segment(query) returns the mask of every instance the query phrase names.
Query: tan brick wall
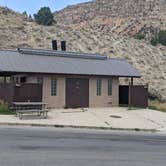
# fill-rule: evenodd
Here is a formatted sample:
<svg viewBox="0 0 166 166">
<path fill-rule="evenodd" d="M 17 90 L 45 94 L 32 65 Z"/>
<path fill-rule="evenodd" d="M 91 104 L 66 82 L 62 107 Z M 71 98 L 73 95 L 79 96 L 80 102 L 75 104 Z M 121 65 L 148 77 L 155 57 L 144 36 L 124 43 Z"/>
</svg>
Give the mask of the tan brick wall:
<svg viewBox="0 0 166 166">
<path fill-rule="evenodd" d="M 65 106 L 65 78 L 57 78 L 57 95 L 55 96 L 51 96 L 51 77 L 44 77 L 43 80 L 43 102 L 46 102 L 47 103 L 49 107 L 56 108 L 64 108 Z"/>
<path fill-rule="evenodd" d="M 119 104 L 119 79 L 117 78 L 112 78 L 112 96 L 108 96 L 108 80 L 107 78 L 103 78 L 102 81 L 102 87 L 101 96 L 97 96 L 96 93 L 96 80 L 99 78 L 91 78 L 89 81 L 89 87 L 90 91 L 89 98 L 89 106 L 92 107 L 103 107 L 118 106 Z"/>
</svg>

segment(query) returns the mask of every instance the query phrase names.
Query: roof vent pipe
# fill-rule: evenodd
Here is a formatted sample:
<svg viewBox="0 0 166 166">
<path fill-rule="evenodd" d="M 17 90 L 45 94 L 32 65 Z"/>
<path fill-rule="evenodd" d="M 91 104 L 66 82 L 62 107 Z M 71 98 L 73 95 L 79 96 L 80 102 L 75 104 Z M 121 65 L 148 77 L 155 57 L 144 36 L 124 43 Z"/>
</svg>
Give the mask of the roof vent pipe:
<svg viewBox="0 0 166 166">
<path fill-rule="evenodd" d="M 66 51 L 66 41 L 61 41 L 61 49 L 62 51 Z"/>
<path fill-rule="evenodd" d="M 52 40 L 52 48 L 53 50 L 57 50 L 57 40 Z"/>
</svg>

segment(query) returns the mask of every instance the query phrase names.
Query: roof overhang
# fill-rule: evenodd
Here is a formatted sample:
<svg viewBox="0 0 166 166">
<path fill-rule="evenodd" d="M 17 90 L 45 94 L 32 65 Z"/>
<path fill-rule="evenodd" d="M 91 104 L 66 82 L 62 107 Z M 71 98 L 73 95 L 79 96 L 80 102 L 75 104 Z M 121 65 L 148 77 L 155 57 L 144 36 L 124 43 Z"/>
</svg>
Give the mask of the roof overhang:
<svg viewBox="0 0 166 166">
<path fill-rule="evenodd" d="M 1 71 L 0 69 L 0 76 L 9 76 L 22 74 L 29 75 L 36 75 L 34 76 L 39 75 L 52 75 L 63 76 L 67 77 L 68 76 L 79 76 L 94 77 L 107 77 L 107 78 L 111 77 L 115 77 L 128 78 L 141 78 L 141 75 L 136 76 L 128 75 L 105 75 L 89 74 L 81 74 L 65 73 L 51 73 L 35 72 L 26 72 L 10 71 Z"/>
</svg>

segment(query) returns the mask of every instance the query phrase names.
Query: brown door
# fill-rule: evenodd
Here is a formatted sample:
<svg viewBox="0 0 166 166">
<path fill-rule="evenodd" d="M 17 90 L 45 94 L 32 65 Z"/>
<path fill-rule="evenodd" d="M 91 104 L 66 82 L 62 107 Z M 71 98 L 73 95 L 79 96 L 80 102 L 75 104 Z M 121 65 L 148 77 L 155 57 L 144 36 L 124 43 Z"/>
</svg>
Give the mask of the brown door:
<svg viewBox="0 0 166 166">
<path fill-rule="evenodd" d="M 89 107 L 89 79 L 73 78 L 67 78 L 66 81 L 66 107 L 69 108 L 85 107 Z"/>
<path fill-rule="evenodd" d="M 129 87 L 129 102 L 130 100 L 129 104 L 130 106 L 139 107 L 145 108 L 148 107 L 148 87 L 146 86 L 139 85 L 136 85 Z"/>
</svg>

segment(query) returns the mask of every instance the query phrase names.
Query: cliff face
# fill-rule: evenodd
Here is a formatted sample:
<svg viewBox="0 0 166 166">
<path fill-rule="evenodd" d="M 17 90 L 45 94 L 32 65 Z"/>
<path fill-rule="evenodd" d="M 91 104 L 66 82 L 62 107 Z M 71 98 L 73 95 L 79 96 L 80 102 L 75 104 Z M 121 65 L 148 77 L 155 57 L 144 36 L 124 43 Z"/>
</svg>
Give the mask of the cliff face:
<svg viewBox="0 0 166 166">
<path fill-rule="evenodd" d="M 157 30 L 166 28 L 166 0 L 96 0 L 91 2 L 90 2 L 68 7 L 60 11 L 55 13 L 55 18 L 58 23 L 65 25 L 72 25 L 87 24 L 95 20 L 97 24 L 103 25 L 112 32 L 119 34 L 132 36 L 140 32 L 144 31 L 150 35 L 156 33 Z M 96 24 L 92 25 L 95 26 Z"/>
<path fill-rule="evenodd" d="M 68 24 L 79 23 L 85 21 L 94 19 L 96 17 L 123 17 L 121 18 L 136 17 L 138 18 L 143 17 L 153 17 L 158 18 L 166 8 L 166 4 L 165 0 L 96 0 L 94 1 L 82 4 L 71 6 L 68 7 L 56 13 L 56 18 L 59 23 Z"/>
<path fill-rule="evenodd" d="M 166 99 L 166 47 L 159 45 L 155 47 L 150 44 L 148 39 L 160 29 L 166 29 L 166 0 L 97 0 L 91 2 L 70 6 L 60 11 L 55 13 L 56 24 L 52 26 L 42 26 L 38 25 L 34 22 L 29 22 L 20 14 L 5 8 L 0 8 L 0 49 L 9 48 L 23 47 L 46 48 L 51 48 L 51 39 L 63 40 L 67 40 L 67 49 L 71 51 L 91 52 L 92 53 L 97 52 L 112 57 L 118 57 L 125 58 L 139 70 L 142 75 L 142 79 L 135 80 L 135 83 L 148 84 L 151 92 L 161 96 L 165 101 Z M 132 36 L 140 32 L 145 32 L 147 39 L 145 40 L 136 40 Z"/>
</svg>

